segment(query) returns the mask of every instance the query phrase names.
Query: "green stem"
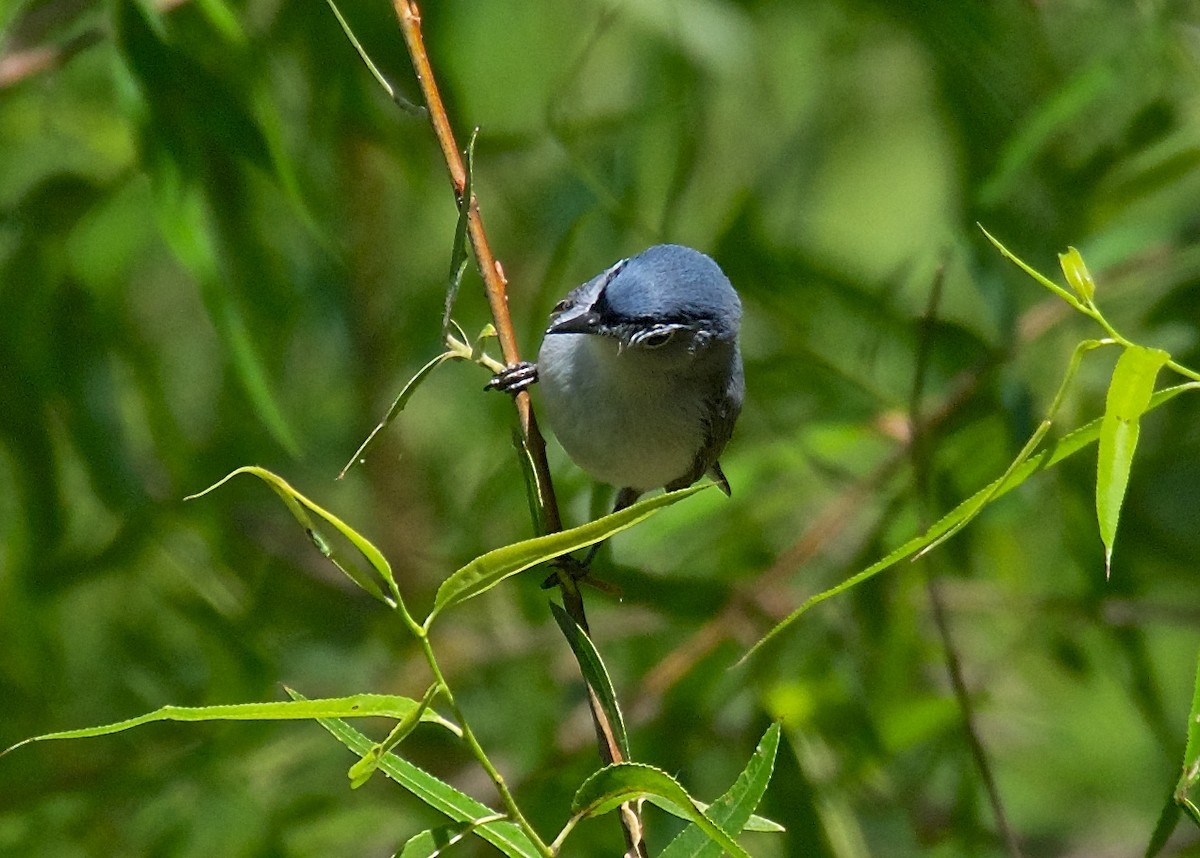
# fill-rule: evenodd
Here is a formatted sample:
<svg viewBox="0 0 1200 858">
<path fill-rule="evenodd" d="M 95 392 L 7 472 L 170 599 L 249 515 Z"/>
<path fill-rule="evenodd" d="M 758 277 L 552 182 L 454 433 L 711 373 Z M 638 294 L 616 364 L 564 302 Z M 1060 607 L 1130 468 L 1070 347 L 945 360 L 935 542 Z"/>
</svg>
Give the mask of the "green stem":
<svg viewBox="0 0 1200 858">
<path fill-rule="evenodd" d="M 509 817 L 525 834 L 538 851 L 547 858 L 554 858 L 556 853 L 539 835 L 521 811 L 503 776 L 493 764 L 471 729 L 444 676 L 425 630 L 417 625 L 414 631 L 420 643 L 427 662 L 446 702 L 462 731 L 462 737 L 476 759 L 494 783 Z M 406 621 L 412 621 L 410 616 Z"/>
<path fill-rule="evenodd" d="M 957 523 L 914 555 L 913 560 L 919 559 L 947 541 L 969 523 L 990 503 L 1012 475 L 1033 453 L 1050 429 L 1071 382 L 1077 372 L 1084 354 L 1095 348 L 1115 344 L 1115 340 L 1106 338 L 1102 340 L 1085 340 L 1078 344 L 1072 355 L 1067 369 L 1045 417 L 1000 478 L 992 483 L 990 488 L 971 502 L 972 506 Z"/>
<path fill-rule="evenodd" d="M 1172 360 L 1166 362 L 1167 367 L 1177 373 L 1191 380 L 1200 382 L 1200 374 Z"/>
<path fill-rule="evenodd" d="M 1090 297 L 1082 301 L 1073 294 L 1060 286 L 1033 268 L 1013 253 L 981 225 L 978 225 L 982 232 L 1001 254 L 1040 284 L 1052 292 L 1078 311 L 1090 318 L 1102 327 L 1112 341 L 1126 348 L 1134 346 L 1133 342 L 1123 336 L 1108 322 Z M 1178 374 L 1192 381 L 1200 381 L 1200 373 L 1169 359 L 1165 365 Z"/>
</svg>

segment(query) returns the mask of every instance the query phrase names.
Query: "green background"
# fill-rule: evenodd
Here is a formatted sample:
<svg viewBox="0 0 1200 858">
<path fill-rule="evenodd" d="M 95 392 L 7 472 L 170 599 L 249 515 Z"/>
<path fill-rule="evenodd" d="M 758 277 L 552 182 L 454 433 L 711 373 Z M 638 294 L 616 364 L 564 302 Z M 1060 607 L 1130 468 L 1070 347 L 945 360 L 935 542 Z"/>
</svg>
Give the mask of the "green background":
<svg viewBox="0 0 1200 858">
<path fill-rule="evenodd" d="M 729 786 L 771 719 L 783 719 L 785 742 L 762 810 L 789 831 L 742 838 L 755 856 L 1006 855 L 951 692 L 928 586 L 936 581 L 1005 811 L 1026 856 L 1142 854 L 1181 762 L 1200 625 L 1200 398 L 1185 394 L 1145 418 L 1109 582 L 1094 517 L 1094 447 L 1028 482 L 923 562 L 903 565 L 807 614 L 780 644 L 738 670 L 732 661 L 802 600 L 869 564 L 1003 471 L 1045 413 L 1076 341 L 1101 332 L 999 257 L 975 222 L 1047 274 L 1067 244 L 1080 248 L 1098 282 L 1097 303 L 1126 336 L 1200 365 L 1200 11 L 1192 2 L 730 2 L 724 0 L 549 3 L 459 1 L 424 8 L 428 47 L 461 142 L 479 125 L 475 183 L 525 353 L 533 355 L 548 311 L 570 286 L 664 239 L 703 248 L 720 262 L 742 294 L 748 402 L 723 462 L 735 494 L 703 493 L 616 539 L 596 571 L 625 590 L 624 602 L 588 594 L 593 629 L 627 715 L 635 758 L 670 772 L 706 801 Z M 282 682 L 312 697 L 375 691 L 421 696 L 429 678 L 401 623 L 322 560 L 266 486 L 246 477 L 199 501 L 181 501 L 242 464 L 264 465 L 343 517 L 385 550 L 413 610 L 424 612 L 440 579 L 478 554 L 531 534 L 506 397 L 483 394 L 484 370 L 454 363 L 434 373 L 364 466 L 332 480 L 410 375 L 436 353 L 456 209 L 427 124 L 398 110 L 371 79 L 321 0 L 187 0 L 160 14 L 128 1 L 53 0 L 0 6 L 0 746 L 43 732 L 119 720 L 168 703 L 191 705 L 282 699 Z M 155 724 L 109 738 L 31 745 L 0 759 L 0 855 L 385 856 L 440 818 L 382 777 L 351 793 L 344 773 L 354 759 L 315 724 Z M 532 571 L 440 619 L 433 641 L 463 707 L 541 833 L 552 838 L 597 756 L 576 670 Z M 370 53 L 402 94 L 417 95 L 390 4 L 356 0 L 341 7 Z M 463 749 L 435 728 L 420 727 L 403 753 L 489 804 L 493 789 Z M 1088 356 L 1053 431 L 1098 417 L 1116 352 Z M 610 502 L 551 442 L 551 459 L 566 518 L 578 523 Z M 566 845 L 568 855 L 619 855 L 620 831 L 608 818 L 582 824 Z M 454 316 L 473 334 L 488 320 L 477 274 L 469 272 Z M 679 823 L 649 810 L 650 844 L 660 849 Z M 1196 830 L 1185 822 L 1167 853 L 1200 855 Z M 914 396 L 930 430 L 907 446 Z M 18 68 L 42 48 L 58 54 L 45 69 Z M 450 854 L 489 854 L 475 841 Z"/>
</svg>

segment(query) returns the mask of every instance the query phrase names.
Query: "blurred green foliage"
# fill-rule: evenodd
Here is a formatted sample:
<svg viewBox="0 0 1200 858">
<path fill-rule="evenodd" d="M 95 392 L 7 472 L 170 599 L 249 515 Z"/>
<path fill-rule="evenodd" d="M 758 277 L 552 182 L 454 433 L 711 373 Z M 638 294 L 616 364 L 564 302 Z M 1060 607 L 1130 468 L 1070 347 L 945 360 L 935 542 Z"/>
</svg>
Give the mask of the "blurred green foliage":
<svg viewBox="0 0 1200 858">
<path fill-rule="evenodd" d="M 760 810 L 790 831 L 742 838 L 754 855 L 1005 855 L 951 690 L 927 587 L 936 580 L 1006 813 L 1026 855 L 1139 855 L 1179 774 L 1200 624 L 1200 401 L 1186 394 L 1145 418 L 1108 583 L 1093 511 L 1095 456 L 1090 450 L 1012 493 L 937 552 L 813 610 L 781 644 L 737 671 L 725 668 L 793 606 L 881 555 L 1002 471 L 1042 417 L 1076 342 L 1098 332 L 1011 267 L 981 238 L 976 221 L 1046 273 L 1068 243 L 1080 247 L 1097 282 L 1097 303 L 1125 335 L 1200 364 L 1200 11 L 1193 2 L 952 3 L 677 0 L 549 4 L 431 0 L 423 11 L 429 50 L 461 139 L 478 124 L 475 183 L 527 354 L 558 296 L 616 259 L 666 239 L 712 252 L 744 296 L 748 403 L 724 462 L 735 496 L 706 492 L 615 540 L 601 574 L 624 588 L 624 602 L 589 597 L 593 632 L 626 711 L 635 758 L 662 767 L 707 801 L 733 782 L 771 718 L 785 725 L 776 775 Z M 452 363 L 434 373 L 364 466 L 332 480 L 407 378 L 436 353 L 456 208 L 427 126 L 386 99 L 320 0 L 181 0 L 166 10 L 129 0 L 17 0 L 0 10 L 0 746 L 42 732 L 113 721 L 160 707 L 282 699 L 281 681 L 313 697 L 375 691 L 419 696 L 429 678 L 404 629 L 318 555 L 268 490 L 250 480 L 185 506 L 180 499 L 246 463 L 269 467 L 381 545 L 418 614 L 447 574 L 482 552 L 530 535 L 508 400 L 482 394 L 482 370 Z M 314 724 L 154 725 L 109 738 L 35 745 L 0 759 L 0 853 L 25 856 L 385 856 L 438 818 L 380 777 L 350 793 L 347 753 Z M 434 635 L 447 679 L 537 826 L 557 831 L 577 786 L 598 764 L 577 673 L 532 572 L 445 616 Z M 402 93 L 416 93 L 390 4 L 349 0 L 341 7 L 366 48 Z M 447 735 L 421 727 L 403 748 L 413 760 L 491 804 L 490 786 Z M 1114 356 L 1090 355 L 1059 415 L 1065 428 L 1099 416 Z M 573 523 L 608 501 L 553 447 L 558 490 Z M 621 836 L 611 818 L 581 825 L 571 855 L 617 855 Z M 473 333 L 488 317 L 471 271 L 455 315 Z M 682 823 L 650 810 L 651 845 L 661 849 Z M 1196 832 L 1181 826 L 1166 853 L 1200 855 Z M 907 446 L 914 409 L 930 430 Z"/>
</svg>

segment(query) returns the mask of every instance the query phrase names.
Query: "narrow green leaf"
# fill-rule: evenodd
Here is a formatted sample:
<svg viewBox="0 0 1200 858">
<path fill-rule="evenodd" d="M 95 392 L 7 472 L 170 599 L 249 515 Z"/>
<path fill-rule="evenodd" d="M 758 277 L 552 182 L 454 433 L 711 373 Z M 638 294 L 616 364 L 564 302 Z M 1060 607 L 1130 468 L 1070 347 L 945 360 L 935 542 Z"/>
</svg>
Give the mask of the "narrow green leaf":
<svg viewBox="0 0 1200 858">
<path fill-rule="evenodd" d="M 454 351 L 446 351 L 436 356 L 421 367 L 405 385 L 390 406 L 385 416 L 370 433 L 339 473 L 337 479 L 342 479 L 355 464 L 365 461 L 365 455 L 378 436 L 406 406 L 409 400 L 418 388 L 435 368 L 447 360 L 459 358 L 459 354 Z"/>
<path fill-rule="evenodd" d="M 550 609 L 574 653 L 585 681 L 594 690 L 607 717 L 615 738 L 625 760 L 631 756 L 626 729 L 610 677 L 597 650 L 587 634 L 565 610 L 556 603 L 550 601 Z"/>
<path fill-rule="evenodd" d="M 461 196 L 458 202 L 459 211 L 453 240 L 452 255 L 442 322 L 442 335 L 444 340 L 450 330 L 452 310 L 469 260 L 469 245 L 468 232 L 469 218 L 473 197 L 474 150 L 479 130 L 477 126 L 472 133 L 465 152 L 465 180 Z"/>
<path fill-rule="evenodd" d="M 496 814 L 470 823 L 460 823 L 442 826 L 424 831 L 409 839 L 399 853 L 397 858 L 435 858 L 468 836 L 479 826 L 504 819 L 503 815 Z"/>
<path fill-rule="evenodd" d="M 113 734 L 158 721 L 196 722 L 225 721 L 318 720 L 324 718 L 381 717 L 404 720 L 418 710 L 418 702 L 400 695 L 359 694 L 345 697 L 190 707 L 168 705 L 136 717 L 109 724 L 45 734 L 27 739 L 8 748 L 5 753 L 30 743 L 50 740 L 90 738 Z M 420 715 L 421 720 L 440 724 L 458 732 L 458 728 L 431 710 L 425 709 Z"/>
<path fill-rule="evenodd" d="M 1139 420 L 1149 405 L 1158 371 L 1170 358 L 1165 351 L 1132 345 L 1125 348 L 1117 362 L 1107 393 L 1105 413 L 1100 431 L 1096 491 L 1096 506 L 1101 538 L 1105 549 L 1106 576 L 1111 573 L 1111 557 L 1121 510 L 1139 434 Z"/>
<path fill-rule="evenodd" d="M 471 823 L 499 816 L 495 811 L 395 754 L 387 754 L 380 760 L 379 768 L 384 774 L 427 805 L 457 822 Z M 542 858 L 541 854 L 514 822 L 503 820 L 476 825 L 472 832 L 511 858 Z M 318 722 L 344 745 L 359 757 L 367 754 L 374 743 L 367 737 L 338 718 L 321 718 Z M 303 700 L 297 692 L 288 690 L 293 696 Z"/>
<path fill-rule="evenodd" d="M 752 813 L 740 831 L 745 832 L 770 833 L 781 833 L 786 832 L 786 828 L 778 822 Z M 691 818 L 685 810 L 675 804 L 654 796 L 648 796 L 646 801 L 673 816 L 684 821 L 690 821 Z M 703 812 L 711 816 L 710 810 L 712 806 L 698 800 L 693 799 L 695 805 Z M 729 830 L 722 826 L 723 830 Z"/>
<path fill-rule="evenodd" d="M 1166 845 L 1175 829 L 1181 816 L 1181 810 L 1172 794 L 1166 799 L 1144 854 L 1144 858 L 1155 858 Z"/>
<path fill-rule="evenodd" d="M 607 813 L 625 803 L 654 795 L 681 808 L 709 839 L 734 858 L 749 858 L 748 854 L 733 839 L 705 814 L 682 786 L 666 772 L 645 764 L 625 762 L 607 766 L 596 772 L 581 785 L 572 802 L 572 815 L 577 818 L 593 817 Z"/>
<path fill-rule="evenodd" d="M 276 179 L 292 201 L 302 208 L 302 198 L 282 145 L 273 145 L 271 133 L 275 101 L 260 97 L 258 112 L 246 104 L 248 87 L 232 87 L 191 57 L 185 47 L 171 42 L 160 11 L 151 3 L 120 0 L 114 10 L 116 44 L 133 93 L 139 98 L 144 161 L 149 165 L 159 225 L 169 247 L 199 285 L 207 313 L 224 346 L 238 380 L 260 421 L 292 456 L 298 455 L 299 443 L 272 386 L 269 372 L 244 311 L 248 298 L 237 294 L 238 283 L 254 273 L 244 268 L 244 250 L 230 245 L 239 220 L 229 196 L 237 197 L 245 177 L 242 170 L 250 164 Z M 221 28 L 230 24 L 229 11 L 213 0 L 199 4 Z"/>
<path fill-rule="evenodd" d="M 779 823 L 771 819 L 752 813 L 743 828 L 743 831 L 763 833 L 783 833 L 787 831 L 786 827 Z"/>
<path fill-rule="evenodd" d="M 809 598 L 768 632 L 743 655 L 738 664 L 745 662 L 785 631 L 811 608 L 866 581 L 929 545 L 976 508 L 979 496 L 988 495 L 998 498 L 1020 485 L 1036 473 L 1052 467 L 1097 440 L 1101 430 L 1102 418 L 1090 422 L 1062 437 L 1037 454 L 1031 456 L 1018 467 L 962 502 L 922 534 L 906 542 L 878 561 L 834 586 Z M 1185 391 L 1200 389 L 1200 382 L 1188 382 L 1155 392 L 1151 399 L 1147 411 L 1159 406 Z"/>
<path fill-rule="evenodd" d="M 408 840 L 397 854 L 396 858 L 435 858 L 442 850 L 461 839 L 461 831 L 468 826 L 461 824 L 455 825 L 448 825 L 422 831 Z"/>
<path fill-rule="evenodd" d="M 1200 660 L 1198 660 L 1196 680 L 1192 705 L 1189 715 L 1187 738 L 1182 773 L 1174 794 L 1175 801 L 1189 816 L 1200 827 L 1200 809 L 1198 805 L 1200 798 L 1193 794 L 1200 780 Z"/>
<path fill-rule="evenodd" d="M 439 683 L 434 683 L 427 690 L 420 703 L 399 721 L 384 741 L 373 746 L 370 751 L 349 769 L 348 774 L 352 789 L 357 789 L 367 782 L 377 769 L 382 756 L 395 748 L 411 733 L 424 717 L 440 688 Z"/>
<path fill-rule="evenodd" d="M 1106 415 L 1111 413 L 1123 420 L 1138 420 L 1147 409 L 1150 403 L 1157 374 L 1170 358 L 1169 354 L 1162 350 L 1133 345 L 1127 347 L 1119 358 L 1111 379 L 1106 399 Z"/>
<path fill-rule="evenodd" d="M 746 827 L 763 796 L 771 777 L 780 740 L 781 729 L 779 723 L 774 723 L 767 730 L 745 768 L 730 789 L 705 810 L 707 816 L 729 835 L 736 835 Z M 659 858 L 720 858 L 720 846 L 706 838 L 698 826 L 692 825 L 683 831 L 660 853 Z"/>
<path fill-rule="evenodd" d="M 189 496 L 185 500 L 200 498 L 221 486 L 238 474 L 250 474 L 258 477 L 269 485 L 283 501 L 293 516 L 304 528 L 316 547 L 356 584 L 390 606 L 395 608 L 400 602 L 400 596 L 389 562 L 374 545 L 337 517 L 299 493 L 278 475 L 257 466 L 245 466 L 232 472 L 221 480 L 200 492 Z M 308 511 L 327 521 L 353 545 L 387 587 L 387 593 L 383 592 L 375 581 L 351 559 L 347 557 L 318 533 Z"/>
<path fill-rule="evenodd" d="M 473 560 L 446 579 L 438 589 L 434 606 L 424 624 L 426 630 L 441 611 L 482 594 L 508 578 L 531 567 L 603 540 L 640 522 L 660 510 L 709 487 L 710 482 L 652 497 L 578 527 L 534 538 L 493 550 Z"/>
<path fill-rule="evenodd" d="M 413 104 L 398 93 L 393 86 L 382 74 L 366 52 L 333 0 L 326 0 L 344 33 L 375 80 L 401 109 L 415 116 L 426 116 L 427 112 L 424 107 Z"/>
<path fill-rule="evenodd" d="M 1036 158 L 1042 157 L 1062 131 L 1076 122 L 1086 122 L 1086 112 L 1108 93 L 1120 87 L 1121 81 L 1109 64 L 1098 61 L 1066 76 L 1055 91 L 1048 92 L 1027 115 L 1015 122 L 996 153 L 996 163 L 991 174 L 977 190 L 979 202 L 987 209 L 996 207 L 1023 182 Z"/>
<path fill-rule="evenodd" d="M 259 418 L 285 450 L 294 457 L 299 455 L 299 443 L 272 388 L 268 371 L 254 342 L 242 311 L 223 287 L 202 284 L 202 290 L 207 300 L 213 324 L 227 347 L 237 375 Z"/>
</svg>

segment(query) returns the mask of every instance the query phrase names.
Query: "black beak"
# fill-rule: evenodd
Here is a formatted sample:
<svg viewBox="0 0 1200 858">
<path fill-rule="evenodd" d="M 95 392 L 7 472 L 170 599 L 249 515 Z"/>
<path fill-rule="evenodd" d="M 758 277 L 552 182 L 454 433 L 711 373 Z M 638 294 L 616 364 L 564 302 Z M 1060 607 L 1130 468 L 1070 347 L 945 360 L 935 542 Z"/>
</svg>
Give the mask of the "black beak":
<svg viewBox="0 0 1200 858">
<path fill-rule="evenodd" d="M 600 316 L 595 310 L 589 308 L 583 311 L 560 317 L 547 328 L 545 334 L 595 334 L 600 332 L 602 328 L 602 322 Z"/>
</svg>

